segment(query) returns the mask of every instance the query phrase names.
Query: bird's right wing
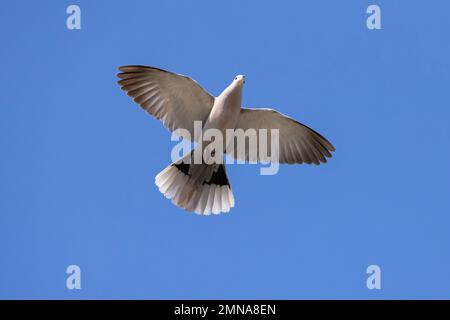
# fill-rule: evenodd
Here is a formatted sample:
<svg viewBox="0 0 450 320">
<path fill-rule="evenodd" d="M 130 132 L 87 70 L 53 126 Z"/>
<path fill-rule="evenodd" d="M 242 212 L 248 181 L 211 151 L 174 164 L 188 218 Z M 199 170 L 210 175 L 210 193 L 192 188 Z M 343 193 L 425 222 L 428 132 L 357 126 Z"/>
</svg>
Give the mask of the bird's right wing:
<svg viewBox="0 0 450 320">
<path fill-rule="evenodd" d="M 214 97 L 207 92 L 196 82 L 188 77 L 156 68 L 143 66 L 123 66 L 118 69 L 122 72 L 117 75 L 121 80 L 117 81 L 122 90 L 126 91 L 129 96 L 147 112 L 163 122 L 164 126 L 171 131 L 181 128 L 188 130 L 190 133 L 190 140 L 194 140 L 194 121 L 200 121 L 204 124 L 214 104 Z"/>
<path fill-rule="evenodd" d="M 257 130 L 266 128 L 268 137 L 267 140 L 267 150 L 269 155 L 273 150 L 271 143 L 271 129 L 279 129 L 279 146 L 278 150 L 279 158 L 279 163 L 299 163 L 318 164 L 327 162 L 325 158 L 333 156 L 331 154 L 335 149 L 332 144 L 324 137 L 312 129 L 301 123 L 272 109 L 250 109 L 242 108 L 236 129 L 241 129 L 245 131 L 249 129 L 253 129 Z M 235 139 L 234 148 L 227 150 L 228 154 L 237 159 L 247 161 L 270 161 L 270 158 L 261 157 L 259 150 L 260 144 L 255 156 L 249 156 L 249 143 L 245 142 L 245 149 L 241 154 L 237 149 L 237 144 Z"/>
</svg>

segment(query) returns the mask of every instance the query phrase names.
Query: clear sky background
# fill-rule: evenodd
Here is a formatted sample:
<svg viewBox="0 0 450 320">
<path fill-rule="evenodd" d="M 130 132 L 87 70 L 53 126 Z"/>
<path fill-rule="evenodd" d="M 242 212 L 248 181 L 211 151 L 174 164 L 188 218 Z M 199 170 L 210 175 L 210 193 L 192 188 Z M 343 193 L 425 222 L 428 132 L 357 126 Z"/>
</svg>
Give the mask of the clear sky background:
<svg viewBox="0 0 450 320">
<path fill-rule="evenodd" d="M 449 1 L 442 1 L 205 1 L 95 1 L 10 1 L 2 3 L 0 11 L 1 60 L 0 85 L 0 298 L 148 298 L 152 299 L 199 298 L 273 299 L 334 298 L 450 298 L 450 147 L 450 50 Z M 159 122 L 145 113 L 122 92 L 116 83 L 117 65 L 141 64 L 159 67 L 191 76 L 212 93 L 218 95 L 238 73 L 247 75 L 242 104 L 253 107 L 273 107 L 314 128 L 332 141 L 338 151 L 328 164 L 319 166 L 282 166 L 276 176 L 261 176 L 257 165 L 227 166 L 237 206 L 227 215 L 204 217 L 186 213 L 164 198 L 154 184 L 154 176 L 170 163 L 171 135 Z M 66 29 L 66 7 L 72 3 L 82 7 L 82 30 Z M 82 271 L 82 290 L 66 290 L 66 266 L 78 264 Z M 382 267 L 381 291 L 366 289 L 366 267 L 374 263 Z M 382 31 L 366 29 L 367 5 L 378 4 L 382 11 Z"/>
</svg>

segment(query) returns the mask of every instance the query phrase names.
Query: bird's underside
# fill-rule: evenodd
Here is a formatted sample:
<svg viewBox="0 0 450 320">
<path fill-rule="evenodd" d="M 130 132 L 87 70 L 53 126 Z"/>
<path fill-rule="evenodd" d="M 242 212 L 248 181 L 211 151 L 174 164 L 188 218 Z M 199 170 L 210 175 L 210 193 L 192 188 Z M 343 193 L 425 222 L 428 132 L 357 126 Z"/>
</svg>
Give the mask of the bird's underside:
<svg viewBox="0 0 450 320">
<path fill-rule="evenodd" d="M 171 131 L 181 128 L 190 133 L 182 137 L 197 141 L 198 137 L 194 131 L 194 121 L 200 121 L 208 128 L 225 124 L 236 129 L 272 130 L 277 129 L 279 133 L 278 156 L 277 163 L 299 164 L 303 163 L 312 164 L 325 163 L 335 149 L 327 139 L 309 127 L 272 109 L 258 109 L 240 108 L 243 79 L 238 77 L 217 97 L 212 96 L 191 78 L 153 67 L 139 66 L 119 66 L 119 85 L 128 95 L 148 113 L 162 121 L 163 125 Z M 190 211 L 205 215 L 227 212 L 234 206 L 234 198 L 224 164 L 207 164 L 203 162 L 195 164 L 186 163 L 187 156 L 174 162 L 156 176 L 155 182 L 161 192 L 176 205 Z M 257 151 L 255 159 L 246 144 L 245 152 L 237 152 L 236 148 L 227 149 L 227 153 L 238 160 L 271 162 Z"/>
</svg>

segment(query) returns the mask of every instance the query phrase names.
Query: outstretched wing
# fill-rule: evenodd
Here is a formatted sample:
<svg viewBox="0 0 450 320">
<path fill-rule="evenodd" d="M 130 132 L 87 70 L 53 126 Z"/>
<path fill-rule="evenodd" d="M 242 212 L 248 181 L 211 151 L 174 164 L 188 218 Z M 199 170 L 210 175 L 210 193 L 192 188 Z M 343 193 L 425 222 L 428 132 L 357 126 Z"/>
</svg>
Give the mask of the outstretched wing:
<svg viewBox="0 0 450 320">
<path fill-rule="evenodd" d="M 324 137 L 312 129 L 303 124 L 272 109 L 250 109 L 242 108 L 236 129 L 243 129 L 244 131 L 248 129 L 266 129 L 268 137 L 267 140 L 268 145 L 266 153 L 271 154 L 272 149 L 270 144 L 271 138 L 271 129 L 279 129 L 279 163 L 287 163 L 291 164 L 296 163 L 313 163 L 318 164 L 327 162 L 326 157 L 332 157 L 331 152 L 336 150 L 331 143 Z M 236 140 L 234 147 L 226 152 L 239 160 L 250 161 L 263 161 L 267 162 L 270 158 L 260 155 L 259 151 L 249 159 L 249 142 L 245 146 L 245 153 L 238 153 Z"/>
<path fill-rule="evenodd" d="M 171 131 L 181 128 L 188 130 L 190 133 L 190 139 L 194 140 L 194 121 L 200 121 L 204 124 L 211 110 L 214 103 L 214 97 L 207 92 L 195 81 L 188 77 L 156 68 L 144 66 L 123 66 L 118 69 L 122 72 L 117 75 L 121 80 L 117 81 L 122 90 L 126 91 L 129 96 L 147 112 L 163 122 L 164 126 Z"/>
</svg>

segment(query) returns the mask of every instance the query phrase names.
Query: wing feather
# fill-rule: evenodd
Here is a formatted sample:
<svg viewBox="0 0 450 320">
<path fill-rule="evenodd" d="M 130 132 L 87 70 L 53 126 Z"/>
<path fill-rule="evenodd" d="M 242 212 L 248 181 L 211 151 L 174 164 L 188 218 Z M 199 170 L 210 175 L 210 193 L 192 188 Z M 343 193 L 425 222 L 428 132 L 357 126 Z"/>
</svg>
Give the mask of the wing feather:
<svg viewBox="0 0 450 320">
<path fill-rule="evenodd" d="M 236 129 L 242 129 L 245 131 L 249 129 L 266 129 L 268 132 L 268 154 L 271 154 L 270 133 L 271 129 L 279 129 L 279 163 L 287 163 L 291 164 L 295 163 L 302 164 L 300 163 L 315 164 L 326 163 L 328 158 L 332 157 L 331 152 L 335 151 L 334 147 L 327 139 L 317 132 L 305 125 L 272 109 L 254 109 L 242 108 L 239 121 Z M 227 152 L 232 156 L 240 160 L 249 161 L 249 148 L 246 144 L 244 158 L 237 153 L 237 144 L 235 140 L 235 147 Z M 258 161 L 267 161 L 267 157 L 261 158 L 258 151 Z"/>
<path fill-rule="evenodd" d="M 196 82 L 191 78 L 164 70 L 152 67 L 142 66 L 123 66 L 118 69 L 122 72 L 117 75 L 119 79 L 118 83 L 123 90 L 139 105 L 147 112 L 163 122 L 163 125 L 171 131 L 181 128 L 188 130 L 190 133 L 190 140 L 194 139 L 194 121 L 200 121 L 205 122 L 211 110 L 214 103 L 214 97 L 207 92 Z"/>
</svg>

